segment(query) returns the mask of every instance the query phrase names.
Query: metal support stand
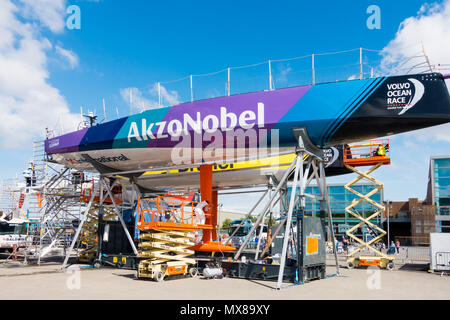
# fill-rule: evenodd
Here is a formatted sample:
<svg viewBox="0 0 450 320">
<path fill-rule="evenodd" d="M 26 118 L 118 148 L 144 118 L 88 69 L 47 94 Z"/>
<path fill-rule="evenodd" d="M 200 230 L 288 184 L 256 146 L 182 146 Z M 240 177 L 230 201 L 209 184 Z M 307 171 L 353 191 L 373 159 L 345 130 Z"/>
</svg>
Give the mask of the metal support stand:
<svg viewBox="0 0 450 320">
<path fill-rule="evenodd" d="M 104 194 L 103 185 L 104 184 L 100 183 L 100 191 L 99 196 L 100 194 L 99 203 L 97 230 L 97 253 L 96 258 L 97 260 L 101 260 L 101 251 L 103 239 L 103 233 L 100 227 L 100 225 L 104 222 L 103 217 L 103 210 Z"/>
<path fill-rule="evenodd" d="M 242 219 L 241 223 L 239 225 L 234 231 L 226 240 L 224 243 L 228 243 L 241 227 L 244 225 L 245 221 L 245 220 L 249 219 L 253 212 L 256 208 L 262 201 L 266 196 L 268 194 L 268 190 L 266 190 L 262 196 L 260 198 L 255 204 L 252 208 L 247 215 L 245 219 Z"/>
<path fill-rule="evenodd" d="M 303 208 L 300 210 L 298 210 L 296 218 L 297 224 L 297 246 L 296 250 L 297 256 L 297 281 L 298 283 L 302 283 L 304 279 L 302 265 L 303 267 L 303 255 L 302 248 L 304 248 L 303 237 L 303 212 L 304 214 Z"/>
<path fill-rule="evenodd" d="M 260 229 L 257 245 L 255 255 L 255 260 L 259 259 L 258 258 L 260 248 L 261 240 L 261 236 L 263 229 L 263 224 L 261 224 Z M 272 195 L 273 182 L 272 178 L 270 178 L 270 182 L 268 186 L 268 192 L 270 198 Z M 270 220 L 272 216 L 273 206 L 273 202 L 270 203 L 268 214 L 269 212 L 269 218 Z M 263 217 L 262 221 L 264 222 L 264 218 L 266 217 Z"/>
<path fill-rule="evenodd" d="M 303 278 L 302 270 L 303 250 L 303 240 L 301 220 L 305 209 L 305 197 L 314 198 L 320 201 L 325 201 L 327 205 L 329 225 L 332 225 L 332 217 L 326 185 L 325 173 L 323 165 L 323 156 L 318 149 L 311 145 L 306 133 L 299 130 L 298 135 L 299 146 L 296 151 L 297 155 L 294 176 L 289 203 L 289 208 L 287 214 L 285 233 L 277 285 L 276 289 L 279 290 L 282 288 L 282 284 L 288 246 L 290 238 L 290 234 L 292 226 L 292 213 L 298 202 L 299 204 L 299 210 L 297 224 L 297 256 L 298 278 L 301 282 Z M 306 194 L 306 188 L 314 178 L 315 179 L 321 195 L 320 197 L 313 195 Z M 337 274 L 340 275 L 336 251 L 335 249 L 335 255 Z M 334 230 L 331 227 L 331 235 L 334 244 L 335 241 Z M 299 188 L 299 195 L 296 194 L 297 188 Z"/>
<path fill-rule="evenodd" d="M 300 216 L 302 216 L 305 208 L 305 198 L 307 197 L 315 199 L 319 201 L 324 201 L 327 205 L 328 217 L 329 225 L 332 225 L 332 218 L 326 186 L 325 173 L 323 165 L 323 155 L 322 150 L 313 145 L 308 138 L 306 131 L 301 128 L 293 132 L 300 143 L 296 150 L 296 157 L 277 185 L 273 193 L 270 192 L 269 200 L 264 208 L 261 212 L 249 233 L 241 246 L 234 256 L 234 260 L 237 260 L 248 243 L 253 234 L 261 224 L 264 218 L 272 208 L 276 199 L 281 202 L 283 208 L 288 208 L 285 218 L 272 236 L 272 239 L 276 237 L 282 225 L 285 225 L 285 232 L 283 242 L 283 246 L 276 289 L 281 289 L 289 244 L 292 231 L 293 230 L 292 217 L 294 209 L 299 203 L 300 211 Z M 316 180 L 321 196 L 306 194 L 306 189 L 313 179 Z M 293 174 L 293 180 L 289 202 L 285 203 L 286 202 L 282 193 L 286 191 L 287 181 Z M 297 252 L 303 254 L 303 250 L 302 239 L 294 241 Z M 298 259 L 299 273 L 299 279 L 303 278 L 301 270 L 301 259 Z M 337 256 L 335 254 L 337 273 L 339 275 L 339 268 Z M 334 233 L 331 227 L 331 234 L 334 243 Z M 267 250 L 267 246 L 261 254 L 264 255 Z M 259 247 L 254 258 L 258 257 Z M 300 224 L 300 231 L 298 236 L 302 237 Z M 297 194 L 297 188 L 300 190 Z"/>
<path fill-rule="evenodd" d="M 128 239 L 131 246 L 135 255 L 139 254 L 138 253 L 138 252 L 135 245 L 133 240 L 129 232 L 123 219 L 123 218 L 122 214 L 118 208 L 116 203 L 115 202 L 109 186 L 105 182 L 103 178 L 101 178 L 99 183 L 104 183 L 104 185 L 109 196 L 110 197 L 115 210 L 118 215 L 119 219 Z"/>
<path fill-rule="evenodd" d="M 296 163 L 295 168 L 294 179 L 293 184 L 291 189 L 291 193 L 288 212 L 284 238 L 280 265 L 278 278 L 276 290 L 280 290 L 281 288 L 283 277 L 286 260 L 287 249 L 288 247 L 288 243 L 290 239 L 290 234 L 292 222 L 292 212 L 293 212 L 296 193 L 296 187 L 297 189 L 300 167 L 303 175 L 303 161 L 302 157 L 297 154 L 295 161 Z"/>
<path fill-rule="evenodd" d="M 336 268 L 336 275 L 339 276 L 341 275 L 339 267 L 336 244 L 335 236 L 332 218 L 332 214 L 330 205 L 329 200 L 326 184 L 325 170 L 324 169 L 323 162 L 321 162 L 320 164 L 319 162 L 320 169 L 320 173 L 322 177 L 322 189 L 324 193 L 323 195 L 324 197 L 327 209 L 328 217 L 328 223 L 331 235 L 333 245 L 333 249 L 335 258 Z"/>
<path fill-rule="evenodd" d="M 275 198 L 275 194 L 276 196 L 280 190 L 284 184 L 284 183 L 288 178 L 294 167 L 296 163 L 295 159 L 291 164 L 289 168 L 284 174 L 274 193 L 270 198 L 268 202 L 257 219 L 243 243 L 239 249 L 236 253 L 234 257 L 234 261 L 238 259 L 240 255 L 247 245 L 252 235 L 261 222 L 267 210 L 268 210 Z"/>
<path fill-rule="evenodd" d="M 94 199 L 95 193 L 95 186 L 90 199 L 90 200 L 86 209 L 83 215 L 81 215 L 80 219 L 80 223 L 73 238 L 70 246 L 68 252 L 67 250 L 66 256 L 60 269 L 64 269 L 66 266 L 71 254 L 76 242 L 83 227 L 83 225 L 87 218 L 88 213 L 91 208 Z"/>
<path fill-rule="evenodd" d="M 103 236 L 100 232 L 99 226 L 102 221 L 103 217 L 104 205 L 104 201 L 106 197 L 105 190 L 107 194 L 111 200 L 112 204 L 127 237 L 135 255 L 139 254 L 132 238 L 124 221 L 121 213 L 115 201 L 111 191 L 111 186 L 109 186 L 107 182 L 105 177 L 101 177 L 98 182 L 100 191 L 100 195 L 98 212 L 97 233 L 98 238 L 97 245 L 97 253 L 96 255 L 97 259 L 101 259 L 101 245 Z M 61 270 L 65 268 L 76 242 L 79 238 L 79 236 L 87 219 L 88 215 L 96 214 L 91 211 L 96 192 L 95 188 L 94 188 L 88 205 L 86 209 L 84 214 L 81 216 L 80 223 L 78 227 L 69 249 L 67 252 L 65 259 L 61 267 Z"/>
</svg>

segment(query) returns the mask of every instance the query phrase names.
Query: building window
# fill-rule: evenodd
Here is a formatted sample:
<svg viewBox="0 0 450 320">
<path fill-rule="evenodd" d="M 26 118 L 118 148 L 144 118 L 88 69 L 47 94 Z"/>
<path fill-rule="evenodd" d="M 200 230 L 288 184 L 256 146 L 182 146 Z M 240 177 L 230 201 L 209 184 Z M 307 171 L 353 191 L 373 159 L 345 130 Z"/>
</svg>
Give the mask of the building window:
<svg viewBox="0 0 450 320">
<path fill-rule="evenodd" d="M 434 159 L 435 167 L 450 167 L 450 158 L 444 158 L 442 159 Z"/>
<path fill-rule="evenodd" d="M 439 167 L 441 168 L 436 168 L 434 174 L 435 172 L 435 176 L 440 178 L 445 177 L 450 177 L 450 168 L 443 168 Z"/>
<path fill-rule="evenodd" d="M 437 187 L 450 187 L 450 178 L 436 178 L 434 182 L 436 188 Z"/>
<path fill-rule="evenodd" d="M 450 187 L 439 187 L 435 188 L 435 196 L 438 197 L 450 197 Z"/>
<path fill-rule="evenodd" d="M 450 215 L 450 206 L 446 207 L 438 207 L 437 210 L 438 215 Z"/>
</svg>

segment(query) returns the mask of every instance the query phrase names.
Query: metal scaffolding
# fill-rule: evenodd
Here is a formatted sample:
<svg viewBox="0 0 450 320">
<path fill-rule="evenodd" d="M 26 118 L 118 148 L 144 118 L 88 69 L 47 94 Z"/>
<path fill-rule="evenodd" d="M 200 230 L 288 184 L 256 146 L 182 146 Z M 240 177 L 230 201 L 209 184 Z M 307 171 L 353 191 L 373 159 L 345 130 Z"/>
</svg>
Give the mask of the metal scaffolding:
<svg viewBox="0 0 450 320">
<path fill-rule="evenodd" d="M 339 266 L 336 252 L 334 231 L 332 227 L 332 217 L 326 185 L 323 155 L 322 150 L 316 147 L 311 143 L 305 130 L 302 128 L 296 130 L 296 134 L 299 144 L 295 151 L 297 156 L 276 186 L 274 191 L 268 192 L 263 195 L 255 207 L 262 201 L 266 194 L 270 194 L 269 199 L 264 208 L 258 216 L 256 221 L 237 252 L 233 258 L 237 261 L 241 254 L 248 244 L 252 235 L 263 222 L 267 214 L 269 214 L 276 203 L 281 200 L 283 210 L 280 214 L 284 217 L 279 226 L 272 236 L 271 241 L 276 237 L 284 224 L 285 229 L 281 259 L 276 289 L 281 289 L 283 280 L 284 270 L 286 262 L 288 246 L 291 238 L 291 230 L 293 230 L 293 218 L 294 208 L 296 208 L 297 218 L 300 218 L 303 214 L 305 206 L 305 197 L 316 198 L 321 204 L 321 208 L 328 213 L 328 222 L 334 249 L 336 266 L 336 274 L 340 274 Z M 320 196 L 306 193 L 306 188 L 315 179 L 320 192 Z M 286 198 L 287 182 L 292 177 L 291 194 L 288 203 Z M 294 244 L 299 249 L 300 232 L 297 231 L 297 239 L 294 240 Z M 254 256 L 258 256 L 259 246 Z M 300 250 L 297 250 L 297 255 L 299 256 Z M 264 249 L 263 254 L 265 253 L 266 249 Z"/>
<path fill-rule="evenodd" d="M 52 256 L 63 256 L 68 247 L 69 241 L 74 232 L 75 226 L 79 218 L 81 209 L 84 205 L 80 200 L 84 179 L 83 173 L 62 166 L 48 161 L 45 152 L 45 141 L 38 141 L 33 143 L 33 157 L 28 166 L 25 186 L 20 189 L 20 193 L 26 195 L 27 199 L 27 205 L 28 233 L 32 240 L 24 251 L 28 259 L 37 259 L 37 263 L 40 264 L 42 258 Z"/>
</svg>

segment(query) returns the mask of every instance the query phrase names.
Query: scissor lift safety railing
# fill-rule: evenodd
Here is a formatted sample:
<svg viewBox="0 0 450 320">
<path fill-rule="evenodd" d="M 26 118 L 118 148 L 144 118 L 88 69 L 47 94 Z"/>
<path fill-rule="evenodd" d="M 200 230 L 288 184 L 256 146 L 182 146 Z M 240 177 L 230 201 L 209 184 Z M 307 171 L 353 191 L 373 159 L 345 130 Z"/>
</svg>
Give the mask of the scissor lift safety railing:
<svg viewBox="0 0 450 320">
<path fill-rule="evenodd" d="M 158 229 L 169 230 L 191 231 L 195 231 L 198 229 L 213 229 L 213 225 L 205 224 L 197 224 L 195 217 L 195 208 L 199 202 L 186 200 L 179 198 L 162 196 L 158 196 L 154 198 L 139 198 L 137 206 L 138 213 L 137 224 L 137 228 L 141 231 Z M 209 214 L 205 213 L 205 217 L 209 217 Z"/>
<path fill-rule="evenodd" d="M 394 257 L 386 255 L 374 247 L 373 245 L 381 240 L 386 233 L 383 229 L 370 221 L 385 213 L 385 206 L 370 198 L 384 188 L 384 184 L 370 175 L 377 169 L 386 164 L 390 164 L 389 139 L 383 139 L 379 140 L 372 140 L 350 145 L 344 145 L 344 165 L 359 176 L 344 186 L 346 189 L 356 195 L 360 199 L 354 199 L 352 203 L 345 209 L 347 213 L 362 221 L 346 231 L 346 235 L 359 243 L 360 247 L 347 254 L 347 267 L 352 268 L 358 266 L 377 266 L 389 269 L 393 269 L 394 265 L 393 263 Z M 378 232 L 370 241 L 365 241 L 352 233 L 365 225 Z M 364 195 L 351 187 L 363 179 L 367 179 L 376 187 L 368 193 Z M 355 207 L 365 202 L 369 203 L 376 211 L 368 217 L 361 216 L 355 209 Z M 357 256 L 358 253 L 366 247 L 376 255 L 373 256 Z M 372 166 L 365 172 L 361 171 L 356 168 L 358 166 Z"/>
<path fill-rule="evenodd" d="M 96 181 L 92 180 L 91 187 L 87 188 L 82 188 L 80 194 L 80 201 L 87 203 L 90 201 L 93 192 L 94 193 L 94 200 L 93 198 L 94 203 L 99 203 L 100 201 L 100 193 L 98 190 L 94 192 L 94 186 L 95 182 Z M 112 188 L 111 192 L 113 196 L 114 202 L 117 204 L 121 204 L 123 203 L 122 196 L 122 186 L 118 185 Z M 107 196 L 103 199 L 103 203 L 108 204 L 112 204 L 111 197 Z M 83 186 L 83 184 L 80 185 Z"/>
<path fill-rule="evenodd" d="M 196 262 L 194 259 L 187 257 L 195 254 L 194 250 L 187 249 L 194 245 L 195 232 L 199 229 L 213 229 L 213 225 L 205 224 L 198 224 L 195 215 L 195 208 L 198 203 L 194 201 L 189 201 L 182 198 L 178 198 L 162 196 L 152 198 L 139 198 L 137 205 L 137 221 L 136 226 L 140 233 L 139 237 L 140 241 L 138 253 L 138 257 L 149 258 L 140 261 L 138 269 L 138 278 L 151 278 L 157 281 L 162 281 L 166 275 L 184 275 L 188 273 L 192 276 L 197 276 L 197 271 L 194 266 Z"/>
</svg>

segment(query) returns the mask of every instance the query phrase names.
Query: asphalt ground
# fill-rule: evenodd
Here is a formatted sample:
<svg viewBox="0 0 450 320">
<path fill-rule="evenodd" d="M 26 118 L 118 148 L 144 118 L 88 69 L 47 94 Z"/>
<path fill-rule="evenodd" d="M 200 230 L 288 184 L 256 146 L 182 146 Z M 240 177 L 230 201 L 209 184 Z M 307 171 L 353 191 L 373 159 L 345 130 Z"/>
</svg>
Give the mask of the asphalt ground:
<svg viewBox="0 0 450 320">
<path fill-rule="evenodd" d="M 104 267 L 96 269 L 81 265 L 74 265 L 62 272 L 59 263 L 51 262 L 39 266 L 31 265 L 25 266 L 18 262 L 0 262 L 0 300 L 47 299 L 57 300 L 90 299 L 108 299 L 191 300 L 311 300 L 335 299 L 339 300 L 418 299 L 450 299 L 450 276 L 437 273 L 427 273 L 427 265 L 415 264 L 398 265 L 393 271 L 374 269 L 346 269 L 342 260 L 341 276 L 332 276 L 337 271 L 332 260 L 327 260 L 327 274 L 331 276 L 325 279 L 311 281 L 302 285 L 283 284 L 283 290 L 275 290 L 276 283 L 272 281 L 258 281 L 232 278 L 216 279 L 205 279 L 201 276 L 194 278 L 183 278 L 167 279 L 159 283 L 149 280 L 136 280 L 136 271 Z"/>
</svg>

